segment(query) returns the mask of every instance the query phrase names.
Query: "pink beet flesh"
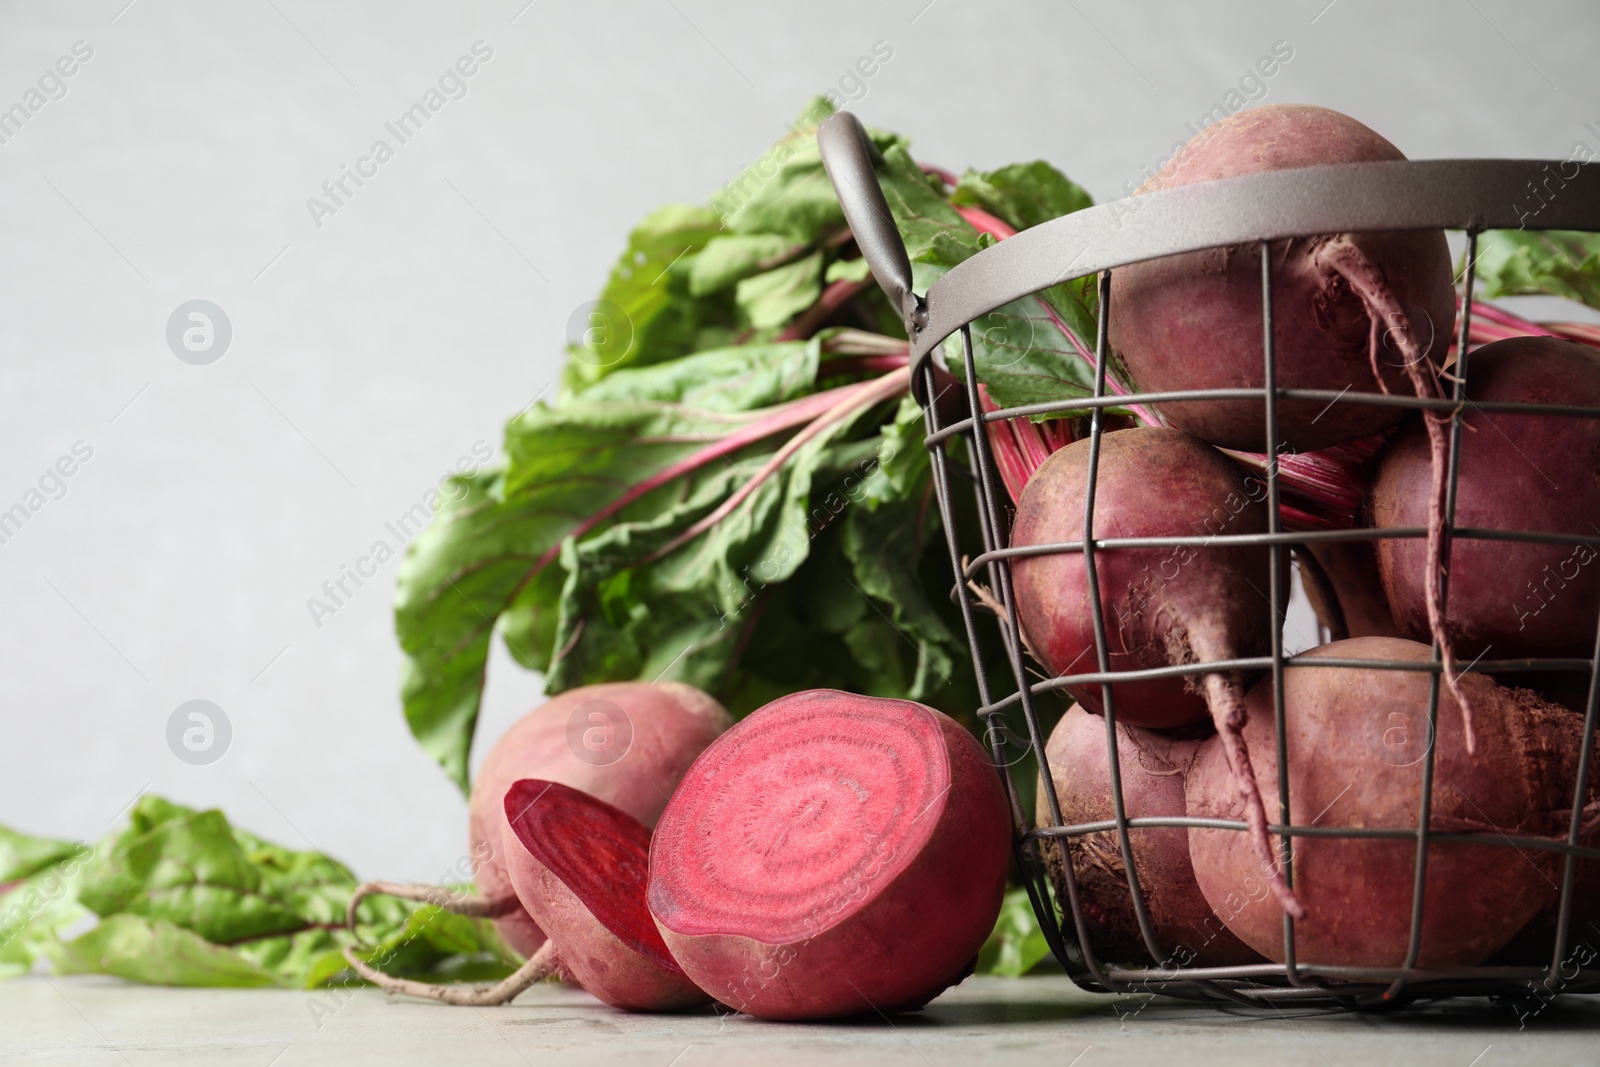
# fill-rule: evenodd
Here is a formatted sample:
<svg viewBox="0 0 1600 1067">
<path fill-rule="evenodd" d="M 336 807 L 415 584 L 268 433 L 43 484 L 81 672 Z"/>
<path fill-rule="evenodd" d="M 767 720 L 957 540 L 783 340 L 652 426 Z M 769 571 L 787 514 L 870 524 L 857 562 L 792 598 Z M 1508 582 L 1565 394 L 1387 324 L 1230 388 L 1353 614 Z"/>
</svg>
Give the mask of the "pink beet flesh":
<svg viewBox="0 0 1600 1067">
<path fill-rule="evenodd" d="M 1264 385 L 1260 264 L 1254 247 L 1241 246 L 1193 252 L 1135 264 L 1112 272 L 1109 330 L 1112 342 L 1142 392 Z M 1319 252 L 1330 236 L 1312 236 L 1273 242 L 1276 373 L 1278 387 L 1378 393 L 1370 353 L 1373 317 L 1359 296 Z M 1327 109 L 1295 105 L 1274 105 L 1246 110 L 1202 130 L 1140 192 L 1226 177 L 1327 164 L 1403 160 L 1404 155 L 1384 138 L 1352 118 Z M 1451 340 L 1455 307 L 1449 251 L 1442 231 L 1346 235 L 1388 283 L 1410 326 L 1378 321 L 1383 380 L 1391 391 L 1410 395 L 1394 331 L 1408 329 L 1418 345 L 1440 363 Z M 1392 428 L 1403 416 L 1403 409 L 1279 400 L 1279 430 L 1293 449 L 1303 451 L 1368 437 Z M 1160 413 L 1173 426 L 1225 447 L 1262 450 L 1265 438 L 1264 404 L 1257 399 L 1162 404 Z"/>
<path fill-rule="evenodd" d="M 864 697 L 835 691 L 809 691 L 781 698 L 749 716 L 707 749 L 691 770 L 661 818 L 652 848 L 649 907 L 673 956 L 698 986 L 740 1011 L 772 1019 L 810 1019 L 917 1008 L 963 977 L 997 917 L 1009 860 L 1009 817 L 998 776 L 971 735 L 945 715 L 910 701 Z"/>
<path fill-rule="evenodd" d="M 689 980 L 671 956 L 645 905 L 650 831 L 635 818 L 587 794 L 554 782 L 526 779 L 512 784 L 505 797 L 507 872 L 528 915 L 554 942 L 560 968 L 596 997 L 609 1005 L 635 1011 L 668 1011 L 707 1003 L 710 999 Z"/>
<path fill-rule="evenodd" d="M 495 744 L 475 778 L 470 805 L 470 837 L 479 893 L 488 900 L 505 900 L 515 897 L 501 850 L 504 824 L 503 800 L 512 782 L 528 777 L 556 781 L 598 797 L 652 827 L 672 791 L 696 756 L 732 722 L 724 709 L 711 697 L 689 685 L 670 683 L 619 683 L 582 687 L 557 695 L 516 722 Z M 521 908 L 496 921 L 501 936 L 520 954 L 530 957 L 546 940 L 543 933 Z M 604 747 L 627 744 L 620 756 Z"/>
</svg>

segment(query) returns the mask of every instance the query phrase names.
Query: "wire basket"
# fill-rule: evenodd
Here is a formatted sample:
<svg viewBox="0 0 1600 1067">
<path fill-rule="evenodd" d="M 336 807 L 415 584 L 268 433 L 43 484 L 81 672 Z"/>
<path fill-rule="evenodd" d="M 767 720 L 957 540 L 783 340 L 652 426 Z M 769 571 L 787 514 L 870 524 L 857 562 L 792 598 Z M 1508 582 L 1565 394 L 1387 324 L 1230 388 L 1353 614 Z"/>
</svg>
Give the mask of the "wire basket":
<svg viewBox="0 0 1600 1067">
<path fill-rule="evenodd" d="M 1245 831 L 1243 821 L 1128 817 L 1120 789 L 1111 681 L 1207 673 L 1216 663 L 1131 672 L 1112 672 L 1094 556 L 1135 545 L 1093 536 L 1095 487 L 1106 409 L 1187 399 L 1260 400 L 1266 407 L 1268 533 L 1136 539 L 1137 547 L 1273 546 L 1269 597 L 1275 618 L 1284 619 L 1290 588 L 1284 554 L 1290 545 L 1426 535 L 1424 529 L 1285 531 L 1280 522 L 1276 440 L 1279 401 L 1380 405 L 1451 412 L 1445 552 L 1452 538 L 1484 538 L 1577 546 L 1584 537 L 1454 527 L 1456 486 L 1478 233 L 1520 227 L 1528 189 L 1541 188 L 1552 163 L 1514 160 L 1404 161 L 1323 166 L 1197 183 L 1140 195 L 1134 211 L 1124 201 L 1090 208 L 1032 227 L 971 257 L 917 296 L 905 248 L 875 176 L 876 151 L 853 115 L 840 112 L 818 130 L 824 162 L 863 256 L 904 322 L 911 345 L 911 388 L 924 407 L 933 479 L 982 705 L 977 709 L 1012 802 L 1017 857 L 1035 910 L 1054 953 L 1077 984 L 1092 990 L 1257 1004 L 1282 1001 L 1385 1006 L 1416 998 L 1466 995 L 1547 1000 L 1556 993 L 1600 993 L 1600 966 L 1569 956 L 1577 860 L 1600 860 L 1600 849 L 1579 845 L 1600 704 L 1600 645 L 1589 660 L 1548 658 L 1476 662 L 1471 671 L 1587 670 L 1589 687 L 1570 828 L 1565 841 L 1431 829 L 1434 749 L 1428 744 L 1417 822 L 1401 827 L 1313 827 L 1292 822 L 1285 732 L 1276 733 L 1280 800 L 1291 821 L 1270 828 L 1285 850 L 1286 877 L 1293 879 L 1291 840 L 1298 835 L 1415 841 L 1409 950 L 1403 967 L 1333 966 L 1296 958 L 1294 919 L 1284 915 L 1284 962 L 1226 966 L 1121 966 L 1096 955 L 1069 852 L 1087 835 L 1115 830 L 1133 908 L 1150 960 L 1171 960 L 1156 939 L 1135 866 L 1131 828 L 1197 826 Z M 1093 395 L 985 412 L 981 423 L 1059 412 L 1090 412 L 1088 485 L 1083 539 L 1025 550 L 1083 554 L 1091 592 L 1098 670 L 1039 681 L 1029 679 L 1013 595 L 1008 507 L 986 434 L 970 413 L 981 412 L 971 324 L 1006 304 L 1065 281 L 1098 275 L 1099 310 Z M 1451 399 L 1276 387 L 1270 241 L 1315 234 L 1406 230 L 1464 230 L 1467 267 L 1459 323 L 1459 377 Z M 1265 386 L 1107 396 L 1110 272 L 1138 261 L 1241 244 L 1260 249 Z M 1468 844 L 1556 854 L 1561 877 L 1554 950 L 1549 966 L 1418 967 L 1429 847 Z M 1044 783 L 1052 780 L 1035 698 L 1081 685 L 1102 685 L 1115 819 L 1065 826 L 1052 788 L 1046 788 L 1050 824 L 1037 827 L 1020 802 L 1005 738 L 1020 735 L 1037 758 Z M 1540 228 L 1600 232 L 1600 165 L 1586 164 L 1539 213 Z M 964 411 L 939 402 L 934 353 L 956 334 L 961 338 Z M 1229 661 L 1231 669 L 1270 671 L 1281 725 L 1285 665 L 1302 661 L 1284 654 L 1281 626 L 1274 626 L 1270 656 Z M 1437 723 L 1440 667 L 1437 646 L 1431 663 L 1339 659 L 1347 668 L 1431 671 L 1428 722 Z M 980 633 L 995 618 L 1012 685 L 1008 693 L 993 692 Z M 963 546 L 955 513 L 958 478 L 972 482 L 982 546 Z M 1600 409 L 1485 401 L 1480 409 L 1600 418 Z M 1055 899 L 1044 859 L 1055 848 L 1065 899 Z M 977 604 L 968 584 L 983 578 L 993 591 L 997 610 Z M 959 439 L 970 467 L 950 452 Z"/>
</svg>

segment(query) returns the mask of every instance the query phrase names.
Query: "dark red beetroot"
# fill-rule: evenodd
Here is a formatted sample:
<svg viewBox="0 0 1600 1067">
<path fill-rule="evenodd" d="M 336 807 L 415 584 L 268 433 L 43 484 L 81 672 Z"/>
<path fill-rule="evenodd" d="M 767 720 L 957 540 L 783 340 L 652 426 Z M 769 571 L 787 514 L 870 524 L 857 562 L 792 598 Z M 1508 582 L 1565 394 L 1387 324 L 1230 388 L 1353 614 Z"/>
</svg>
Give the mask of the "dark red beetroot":
<svg viewBox="0 0 1600 1067">
<path fill-rule="evenodd" d="M 1104 549 L 1095 556 L 1111 670 L 1137 670 L 1263 655 L 1270 649 L 1269 557 L 1266 548 L 1216 544 L 1199 548 Z M 1171 429 L 1133 428 L 1102 436 L 1094 528 L 1095 539 L 1265 533 L 1264 486 L 1199 439 Z M 1097 658 L 1087 571 L 1081 552 L 1018 558 L 1013 561 L 1016 607 L 1029 647 L 1056 676 L 1095 671 Z M 1254 792 L 1248 754 L 1238 740 L 1245 717 L 1242 673 L 1230 671 L 1112 685 L 1117 721 L 1148 728 L 1167 728 L 1212 718 L 1228 751 L 1241 791 Z M 1078 441 L 1050 455 L 1028 483 L 1019 503 L 1012 534 L 1012 547 L 1075 541 L 1082 539 L 1090 441 Z M 1266 864 L 1273 856 L 1261 800 L 1249 800 L 1254 838 Z M 1103 713 L 1101 685 L 1070 686 L 1071 695 L 1092 712 Z M 1279 875 L 1273 887 L 1287 911 L 1299 909 Z"/>
<path fill-rule="evenodd" d="M 976 740 L 951 718 L 914 702 L 819 690 L 784 696 L 752 714 L 712 744 L 691 769 L 661 818 L 652 845 L 649 905 L 671 953 L 696 985 L 737 1010 L 771 1019 L 811 1019 L 918 1008 L 968 973 L 999 912 L 1010 855 L 1010 818 L 998 775 Z"/>
<path fill-rule="evenodd" d="M 1269 557 L 1264 548 L 1217 547 L 1102 550 L 1095 556 L 1112 670 L 1135 670 L 1264 654 L 1270 650 Z M 1197 438 L 1168 429 L 1134 428 L 1105 434 L 1102 438 L 1094 533 L 1099 538 L 1252 534 L 1266 532 L 1265 486 Z M 1015 559 L 1013 566 L 1018 614 L 1030 647 L 1055 675 L 1095 671 L 1096 649 L 1083 555 L 1075 552 Z M 1090 442 L 1084 439 L 1053 453 L 1030 479 L 1019 503 L 1012 534 L 1012 547 L 1082 540 Z M 1208 719 L 1207 698 L 1191 677 L 1116 683 L 1112 691 L 1119 721 L 1157 730 Z M 1100 685 L 1073 686 L 1070 694 L 1092 712 L 1103 712 Z"/>
<path fill-rule="evenodd" d="M 1285 700 L 1291 811 L 1297 824 L 1405 828 L 1415 826 L 1429 741 L 1427 673 L 1291 666 L 1285 673 Z M 1441 688 L 1431 825 L 1438 831 L 1544 836 L 1565 832 L 1560 809 L 1571 807 L 1572 761 L 1582 729 L 1577 716 L 1524 690 L 1505 689 L 1480 674 L 1462 678 L 1476 709 L 1477 753 L 1466 750 L 1463 722 L 1448 691 Z M 1309 915 L 1295 924 L 1296 956 L 1303 964 L 1400 966 L 1408 950 L 1416 847 L 1413 841 L 1298 837 L 1293 850 L 1295 889 Z M 1550 900 L 1558 869 L 1550 852 L 1436 842 L 1429 847 L 1420 967 L 1479 964 L 1501 947 Z M 1282 916 L 1261 884 L 1256 852 L 1237 830 L 1190 830 L 1191 856 L 1197 881 L 1211 904 L 1243 942 L 1274 960 L 1282 960 Z M 1216 744 L 1207 742 L 1187 779 L 1188 813 L 1201 818 L 1240 818 L 1226 763 Z M 1277 768 L 1271 679 L 1251 689 L 1245 735 L 1261 785 L 1277 814 Z M 1431 649 L 1403 639 L 1373 637 L 1331 643 L 1307 655 L 1426 663 Z"/>
<path fill-rule="evenodd" d="M 650 832 L 639 820 L 585 793 L 554 782 L 522 779 L 511 786 L 504 799 L 506 868 L 522 905 L 555 947 L 547 962 L 549 972 L 571 977 L 595 997 L 611 1006 L 636 1011 L 669 1011 L 708 1003 L 711 998 L 694 985 L 672 958 L 646 906 Z"/>
<path fill-rule="evenodd" d="M 1450 255 L 1443 231 L 1319 235 L 1272 242 L 1273 305 L 1279 387 L 1355 392 L 1414 391 L 1405 369 L 1406 360 L 1442 359 L 1452 337 L 1455 309 Z M 1195 252 L 1136 264 L 1112 272 L 1109 337 L 1142 392 L 1264 385 L 1260 266 L 1256 248 L 1241 246 Z M 1300 105 L 1274 105 L 1241 111 L 1200 131 L 1140 192 L 1233 176 L 1326 164 L 1403 160 L 1402 152 L 1368 127 L 1336 111 Z M 1292 451 L 1308 451 L 1385 432 L 1401 421 L 1402 409 L 1280 399 L 1278 428 Z M 1169 424 L 1222 446 L 1259 451 L 1265 440 L 1264 404 L 1257 400 L 1170 403 L 1160 407 Z"/>
<path fill-rule="evenodd" d="M 1129 838 L 1152 927 L 1164 953 L 1157 962 L 1165 966 L 1219 966 L 1256 961 L 1260 957 L 1240 942 L 1215 915 L 1199 889 L 1190 863 L 1187 831 L 1181 827 L 1132 829 Z M 1139 929 L 1119 840 L 1113 831 L 1075 837 L 1070 845 L 1074 874 L 1096 956 L 1103 961 L 1152 962 Z M 1074 704 L 1053 730 L 1045 748 L 1065 826 L 1114 819 L 1105 721 Z M 1185 816 L 1184 774 L 1196 756 L 1201 743 L 1120 724 L 1116 725 L 1124 811 L 1128 819 Z M 1059 901 L 1069 900 L 1059 848 L 1047 843 L 1043 849 Z M 1045 792 L 1040 788 L 1036 817 L 1039 825 L 1050 825 Z"/>
<path fill-rule="evenodd" d="M 1595 648 L 1600 581 L 1600 419 L 1489 413 L 1468 405 L 1460 441 L 1456 518 L 1457 525 L 1595 536 L 1590 545 L 1546 545 L 1457 538 L 1452 543 L 1446 623 L 1460 657 L 1589 656 Z M 1493 343 L 1470 354 L 1467 395 L 1476 402 L 1523 402 L 1600 407 L 1600 352 L 1568 340 L 1525 336 Z M 1375 527 L 1424 526 L 1430 474 L 1429 444 L 1424 426 L 1413 420 L 1383 452 L 1371 502 Z M 1387 599 L 1403 632 L 1423 641 L 1429 633 L 1425 579 L 1428 570 L 1425 548 L 1417 539 L 1380 540 L 1377 555 Z"/>
<path fill-rule="evenodd" d="M 695 758 L 732 722 L 719 703 L 697 688 L 673 681 L 653 684 L 626 682 L 580 687 L 557 695 L 519 720 L 495 744 L 474 779 L 470 806 L 470 837 L 480 895 L 488 901 L 516 900 L 500 850 L 504 820 L 503 799 L 512 782 L 528 777 L 554 781 L 589 793 L 653 827 L 676 785 Z M 496 922 L 502 936 L 517 952 L 530 957 L 544 941 L 543 934 L 520 907 Z M 627 743 L 626 752 L 614 753 L 606 748 Z"/>
</svg>

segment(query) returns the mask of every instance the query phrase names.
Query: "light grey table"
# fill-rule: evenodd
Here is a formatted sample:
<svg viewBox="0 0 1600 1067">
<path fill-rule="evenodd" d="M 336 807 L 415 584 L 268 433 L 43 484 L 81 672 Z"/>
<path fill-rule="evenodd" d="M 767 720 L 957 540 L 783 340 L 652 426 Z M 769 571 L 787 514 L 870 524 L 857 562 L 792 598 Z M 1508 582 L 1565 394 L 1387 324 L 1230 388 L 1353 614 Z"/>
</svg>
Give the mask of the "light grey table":
<svg viewBox="0 0 1600 1067">
<path fill-rule="evenodd" d="M 480 1009 L 441 1006 L 377 992 L 180 990 L 131 986 L 110 979 L 31 977 L 0 985 L 0 1063 L 154 1066 L 188 1064 L 299 1067 L 315 1064 L 469 1064 L 480 1067 L 567 1063 L 695 1067 L 713 1064 L 760 1064 L 894 1063 L 928 1067 L 1012 1064 L 1089 1067 L 1115 1063 L 1229 1064 L 1487 1067 L 1512 1063 L 1546 1066 L 1600 1063 L 1600 1000 L 1559 998 L 1528 1019 L 1484 1001 L 1445 1002 L 1385 1015 L 1299 1009 L 1240 1011 L 1159 999 L 1121 999 L 1082 993 L 1062 976 L 970 979 L 919 1014 L 884 1020 L 795 1025 L 707 1013 L 669 1016 L 631 1016 L 605 1007 L 575 988 L 537 986 L 508 1007 Z"/>
</svg>

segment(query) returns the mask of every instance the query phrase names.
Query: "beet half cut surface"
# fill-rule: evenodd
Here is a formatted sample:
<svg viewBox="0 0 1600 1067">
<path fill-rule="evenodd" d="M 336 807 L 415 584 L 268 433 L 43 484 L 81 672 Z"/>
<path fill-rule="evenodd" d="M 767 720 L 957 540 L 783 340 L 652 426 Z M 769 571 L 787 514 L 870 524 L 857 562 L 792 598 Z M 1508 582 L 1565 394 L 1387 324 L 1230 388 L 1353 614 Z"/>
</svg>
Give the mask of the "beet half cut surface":
<svg viewBox="0 0 1600 1067">
<path fill-rule="evenodd" d="M 691 769 L 662 816 L 653 841 L 648 903 L 672 955 L 699 986 L 732 1008 L 768 1019 L 811 1019 L 916 1009 L 967 975 L 999 912 L 1010 855 L 1009 813 L 998 775 L 975 738 L 951 718 L 914 702 L 821 690 L 788 695 L 755 712 L 711 745 Z"/>
</svg>

